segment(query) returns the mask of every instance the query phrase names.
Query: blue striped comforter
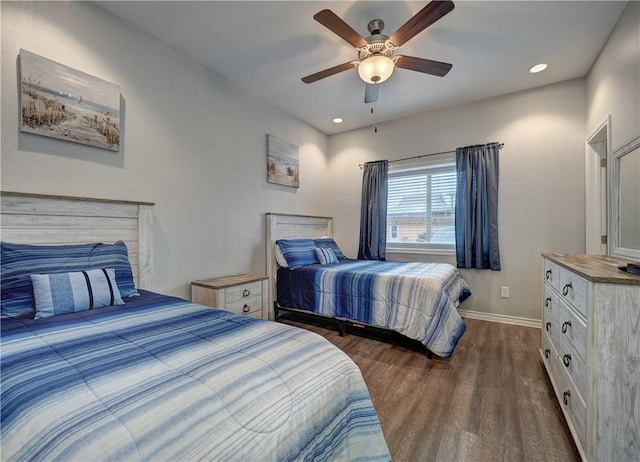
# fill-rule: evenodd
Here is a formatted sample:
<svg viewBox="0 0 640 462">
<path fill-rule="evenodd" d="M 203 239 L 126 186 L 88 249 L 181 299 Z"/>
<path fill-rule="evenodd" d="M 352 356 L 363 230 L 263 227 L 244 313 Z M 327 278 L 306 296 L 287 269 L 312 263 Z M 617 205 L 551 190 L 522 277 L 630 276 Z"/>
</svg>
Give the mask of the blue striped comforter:
<svg viewBox="0 0 640 462">
<path fill-rule="evenodd" d="M 312 265 L 292 270 L 281 268 L 278 272 L 278 301 L 283 306 L 310 311 L 331 317 L 343 318 L 393 330 L 422 343 L 433 353 L 444 358 L 450 357 L 459 339 L 467 327 L 457 311 L 457 302 L 465 299 L 472 293 L 456 268 L 449 264 L 347 260 L 334 265 Z"/>
<path fill-rule="evenodd" d="M 277 461 L 300 460 L 391 460 L 361 372 L 347 356 L 319 335 L 286 325 L 244 317 L 177 299 L 141 291 L 143 296 L 127 301 L 126 305 L 38 320 L 3 320 L 1 352 L 1 444 L 3 461 L 32 460 L 208 460 Z"/>
</svg>

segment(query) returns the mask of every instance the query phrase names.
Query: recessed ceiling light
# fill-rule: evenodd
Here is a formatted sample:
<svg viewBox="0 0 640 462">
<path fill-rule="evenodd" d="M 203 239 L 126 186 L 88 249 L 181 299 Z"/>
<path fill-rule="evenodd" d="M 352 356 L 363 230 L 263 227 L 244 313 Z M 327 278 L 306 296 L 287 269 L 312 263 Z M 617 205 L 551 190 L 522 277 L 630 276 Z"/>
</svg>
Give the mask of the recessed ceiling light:
<svg viewBox="0 0 640 462">
<path fill-rule="evenodd" d="M 547 68 L 547 64 L 542 63 L 532 66 L 529 70 L 530 73 L 538 73 L 543 71 Z"/>
<path fill-rule="evenodd" d="M 337 124 L 342 123 L 344 120 L 342 118 L 338 117 L 334 118 L 333 117 L 332 121 Z"/>
</svg>

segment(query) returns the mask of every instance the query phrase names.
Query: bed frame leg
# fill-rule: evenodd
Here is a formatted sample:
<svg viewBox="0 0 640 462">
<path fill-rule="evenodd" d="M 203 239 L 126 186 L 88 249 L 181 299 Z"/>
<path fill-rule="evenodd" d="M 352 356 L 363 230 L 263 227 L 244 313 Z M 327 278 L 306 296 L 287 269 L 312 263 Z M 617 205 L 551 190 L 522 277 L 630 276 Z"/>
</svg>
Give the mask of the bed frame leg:
<svg viewBox="0 0 640 462">
<path fill-rule="evenodd" d="M 345 331 L 344 324 L 342 321 L 338 321 L 339 332 L 339 336 L 342 337 L 346 336 L 345 335 Z"/>
<path fill-rule="evenodd" d="M 432 360 L 434 356 L 434 355 L 431 351 L 427 349 L 426 354 L 428 359 Z"/>
<path fill-rule="evenodd" d="M 276 302 L 274 302 L 274 321 L 277 321 L 279 316 L 278 303 Z"/>
</svg>

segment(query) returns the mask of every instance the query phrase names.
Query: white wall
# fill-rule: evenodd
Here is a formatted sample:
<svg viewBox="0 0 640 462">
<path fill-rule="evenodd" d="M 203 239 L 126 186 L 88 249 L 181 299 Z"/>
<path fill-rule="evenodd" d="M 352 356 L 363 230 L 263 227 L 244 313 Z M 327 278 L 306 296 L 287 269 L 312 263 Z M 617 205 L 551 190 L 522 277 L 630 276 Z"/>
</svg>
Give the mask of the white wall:
<svg viewBox="0 0 640 462">
<path fill-rule="evenodd" d="M 540 252 L 581 253 L 585 251 L 585 224 L 584 141 L 611 113 L 612 151 L 623 145 L 640 132 L 640 1 L 630 1 L 586 78 L 566 82 L 379 125 L 378 134 L 369 128 L 332 136 L 329 141 L 332 209 L 335 220 L 336 237 L 349 256 L 356 256 L 358 241 L 360 191 L 362 174 L 358 164 L 371 160 L 400 158 L 427 153 L 445 151 L 463 145 L 496 141 L 506 143 L 501 155 L 500 201 L 499 209 L 502 264 L 502 272 L 461 270 L 475 292 L 463 309 L 491 314 L 540 319 L 541 293 Z M 500 286 L 511 287 L 511 299 L 502 299 L 499 295 Z M 455 262 L 454 258 L 431 256 L 424 260 Z M 402 259 L 400 255 L 391 255 L 389 259 Z"/>
<path fill-rule="evenodd" d="M 187 297 L 191 279 L 244 271 L 264 272 L 264 211 L 335 216 L 335 235 L 350 257 L 357 254 L 361 174 L 358 164 L 369 160 L 398 158 L 491 141 L 505 142 L 501 157 L 500 202 L 501 272 L 463 271 L 475 294 L 463 307 L 469 310 L 534 319 L 540 319 L 540 252 L 583 252 L 585 244 L 584 221 L 584 138 L 611 113 L 614 148 L 636 135 L 640 125 L 639 2 L 630 2 L 588 77 L 379 125 L 377 135 L 369 128 L 328 137 L 281 110 L 248 94 L 218 75 L 93 4 L 74 2 L 0 2 L 1 27 L 1 186 L 3 190 L 155 201 L 156 290 Z M 121 152 L 115 153 L 19 132 L 17 56 L 22 48 L 120 85 L 123 104 L 123 140 Z M 265 152 L 267 132 L 300 145 L 301 187 L 297 190 L 266 183 Z M 500 299 L 499 286 L 511 286 L 511 299 Z"/>
<path fill-rule="evenodd" d="M 640 1 L 631 1 L 627 5 L 595 62 L 587 78 L 587 90 L 588 106 L 587 127 L 592 134 L 606 118 L 610 115 L 610 127 L 608 175 L 606 182 L 601 180 L 597 153 L 588 147 L 586 156 L 587 172 L 587 190 L 589 195 L 587 205 L 587 222 L 589 242 L 593 242 L 601 233 L 601 224 L 598 192 L 602 190 L 609 191 L 609 215 L 614 214 L 612 181 L 615 175 L 612 155 L 615 151 L 640 134 Z M 639 209 L 633 207 L 624 212 L 623 219 L 630 223 L 638 223 Z M 631 176 L 635 175 L 630 184 L 639 182 L 637 170 Z M 609 235 L 609 248 L 614 245 L 614 238 Z M 613 231 L 609 217 L 609 234 Z"/>
<path fill-rule="evenodd" d="M 330 192 L 336 239 L 348 256 L 355 257 L 357 253 L 362 172 L 358 165 L 371 160 L 392 159 L 450 150 L 460 146 L 497 141 L 505 143 L 500 155 L 499 225 L 502 271 L 478 270 L 461 270 L 474 295 L 462 307 L 467 310 L 539 320 L 541 316 L 541 252 L 584 252 L 585 244 L 584 217 L 585 213 L 584 152 L 586 109 L 586 79 L 578 79 L 565 82 L 456 107 L 379 125 L 377 134 L 368 128 L 331 136 L 329 142 Z M 453 257 L 428 257 L 424 260 L 456 263 Z M 510 299 L 500 298 L 500 286 L 510 286 Z"/>
<path fill-rule="evenodd" d="M 264 272 L 264 212 L 293 212 L 317 215 L 328 214 L 326 136 L 270 104 L 252 97 L 220 76 L 137 29 L 96 5 L 82 2 L 6 2 L 1 2 L 1 179 L 2 190 L 149 201 L 155 202 L 155 256 L 156 290 L 186 297 L 189 293 L 189 282 L 194 279 L 247 271 Z M 121 86 L 123 140 L 118 153 L 19 132 L 19 120 L 17 66 L 20 47 Z M 266 133 L 271 133 L 300 146 L 300 189 L 295 189 L 266 183 Z"/>
<path fill-rule="evenodd" d="M 612 150 L 616 150 L 640 133 L 640 1 L 630 1 L 624 11 L 589 73 L 587 80 L 588 113 L 587 124 L 588 133 L 593 132 L 611 113 Z"/>
</svg>

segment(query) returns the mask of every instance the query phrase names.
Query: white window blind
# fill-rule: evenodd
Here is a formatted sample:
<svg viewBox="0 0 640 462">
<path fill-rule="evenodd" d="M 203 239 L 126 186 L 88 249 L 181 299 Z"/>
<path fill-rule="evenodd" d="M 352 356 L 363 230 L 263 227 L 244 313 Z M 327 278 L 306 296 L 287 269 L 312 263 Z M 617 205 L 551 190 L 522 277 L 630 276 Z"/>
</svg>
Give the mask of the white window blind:
<svg viewBox="0 0 640 462">
<path fill-rule="evenodd" d="M 388 180 L 387 225 L 387 249 L 398 249 L 455 250 L 455 212 L 456 172 L 454 163 L 447 163 L 422 167 L 389 171 Z"/>
</svg>

